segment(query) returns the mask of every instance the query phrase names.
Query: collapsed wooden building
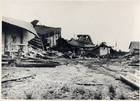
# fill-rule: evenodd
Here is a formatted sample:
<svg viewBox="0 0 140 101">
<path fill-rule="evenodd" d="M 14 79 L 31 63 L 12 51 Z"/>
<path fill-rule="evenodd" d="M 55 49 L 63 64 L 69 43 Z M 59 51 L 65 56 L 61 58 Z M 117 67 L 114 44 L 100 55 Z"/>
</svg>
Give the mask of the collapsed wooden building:
<svg viewBox="0 0 140 101">
<path fill-rule="evenodd" d="M 102 57 L 109 56 L 111 53 L 112 47 L 107 45 L 105 42 L 103 42 L 99 45 L 96 45 L 92 51 L 93 51 L 93 55 L 97 57 L 100 56 L 98 57 Z"/>
<path fill-rule="evenodd" d="M 35 30 L 32 25 L 32 24 L 27 22 L 14 19 L 5 17 L 3 17 L 2 20 L 2 52 L 3 56 L 6 55 L 11 56 L 13 58 L 18 55 L 19 50 L 20 51 L 24 51 L 24 53 L 27 53 L 28 51 L 28 43 L 32 38 L 37 37 L 38 37 L 38 36 Z"/>
<path fill-rule="evenodd" d="M 57 42 L 60 37 L 61 39 L 61 28 L 51 27 L 50 27 L 43 25 L 38 25 L 37 22 L 38 22 L 37 20 L 36 24 L 33 24 L 34 28 L 39 36 L 40 37 L 36 37 L 29 41 L 29 44 L 37 48 L 43 48 L 43 50 L 48 50 L 46 49 L 52 48 L 57 45 Z"/>
<path fill-rule="evenodd" d="M 67 42 L 71 45 L 71 46 L 73 50 L 74 53 L 80 56 L 84 56 L 88 53 L 92 51 L 95 46 L 90 39 L 89 35 L 77 35 L 78 39 L 73 39 L 73 38 Z M 85 37 L 88 37 L 86 40 Z"/>
<path fill-rule="evenodd" d="M 77 35 L 77 38 L 76 39 L 72 38 L 70 40 L 66 40 L 62 38 L 59 39 L 57 45 L 54 49 L 56 50 L 65 53 L 63 52 L 67 53 L 70 52 L 72 56 L 73 55 L 75 57 L 81 57 L 79 56 L 84 57 L 113 57 L 111 58 L 119 57 L 121 55 L 126 54 L 123 52 L 114 50 L 111 46 L 109 46 L 104 42 L 100 43 L 102 44 L 97 45 L 93 44 L 93 43 L 89 35 Z"/>
<path fill-rule="evenodd" d="M 45 48 L 47 47 L 45 46 L 51 47 L 55 45 L 56 45 L 56 40 L 53 40 L 58 38 L 60 34 L 55 34 L 60 32 L 60 29 L 55 30 L 55 29 L 47 27 L 47 31 L 46 30 L 46 26 L 44 30 L 44 26 L 36 26 L 32 25 L 32 23 L 18 20 L 10 18 L 3 17 L 2 22 L 2 65 L 9 65 L 13 64 L 13 66 L 16 66 L 21 67 L 19 66 L 26 67 L 36 67 L 50 66 L 48 67 L 59 65 L 59 63 L 57 62 L 44 60 L 36 56 L 40 55 L 43 56 L 44 56 L 45 52 L 43 55 L 44 49 Z M 32 42 L 33 39 L 37 38 L 38 42 L 39 43 L 34 43 L 37 41 Z M 40 32 L 45 32 L 43 33 L 38 33 Z M 41 29 L 39 28 L 41 27 Z M 46 33 L 47 32 L 47 36 Z M 48 42 L 45 42 L 46 41 Z"/>
<path fill-rule="evenodd" d="M 30 23 L 13 19 L 4 17 L 2 21 L 2 41 L 3 57 L 5 53 L 13 57 L 18 55 L 19 53 L 19 51 L 25 51 L 21 53 L 27 54 L 25 53 L 36 53 L 33 57 L 40 53 L 43 55 L 43 51 L 53 50 L 58 51 L 64 53 L 62 54 L 68 53 L 74 57 L 111 57 L 119 55 L 120 53 L 115 50 L 110 46 L 109 46 L 105 43 L 104 42 L 99 45 L 95 45 L 92 41 L 90 36 L 89 35 L 81 34 L 77 35 L 77 37 L 76 39 L 72 38 L 69 40 L 65 40 L 65 39 L 61 37 L 61 28 L 59 27 L 50 27 L 43 25 L 39 25 L 38 22 L 40 21 L 36 20 L 35 20 Z M 35 50 L 36 52 L 33 51 Z"/>
<path fill-rule="evenodd" d="M 72 38 L 70 40 L 66 40 L 62 38 L 59 39 L 57 43 L 56 47 L 54 47 L 54 51 L 55 50 L 65 53 L 69 53 L 67 52 L 71 53 L 71 55 L 75 56 L 73 57 L 85 56 L 86 53 L 87 55 L 87 53 L 92 51 L 95 46 L 92 41 L 89 35 L 77 35 L 77 38 L 76 39 Z"/>
</svg>

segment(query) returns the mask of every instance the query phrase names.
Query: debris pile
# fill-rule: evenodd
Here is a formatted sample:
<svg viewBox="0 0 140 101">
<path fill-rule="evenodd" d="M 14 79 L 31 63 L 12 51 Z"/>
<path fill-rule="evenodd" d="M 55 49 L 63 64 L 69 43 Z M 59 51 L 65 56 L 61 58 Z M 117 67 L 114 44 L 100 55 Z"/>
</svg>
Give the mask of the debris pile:
<svg viewBox="0 0 140 101">
<path fill-rule="evenodd" d="M 17 68 L 19 67 L 11 68 L 3 68 L 3 73 L 2 94 L 3 98 L 20 99 L 69 99 L 67 100 L 74 99 L 102 99 L 106 100 L 113 99 L 115 100 L 120 99 L 138 99 L 139 95 L 138 90 L 134 88 L 126 83 L 122 82 L 117 76 L 117 74 L 119 78 L 119 72 L 120 74 L 121 67 L 117 66 L 114 66 L 114 64 L 108 65 L 103 64 L 104 67 L 100 66 L 99 62 L 101 61 L 91 59 L 85 60 L 76 60 L 69 59 L 62 58 L 61 57 L 59 61 L 66 62 L 67 60 L 68 64 L 60 65 L 61 66 L 56 66 L 56 68 L 21 68 L 23 67 Z M 93 62 L 95 61 L 96 63 Z M 18 75 L 21 74 L 23 75 Z M 132 96 L 127 96 L 130 95 Z"/>
</svg>

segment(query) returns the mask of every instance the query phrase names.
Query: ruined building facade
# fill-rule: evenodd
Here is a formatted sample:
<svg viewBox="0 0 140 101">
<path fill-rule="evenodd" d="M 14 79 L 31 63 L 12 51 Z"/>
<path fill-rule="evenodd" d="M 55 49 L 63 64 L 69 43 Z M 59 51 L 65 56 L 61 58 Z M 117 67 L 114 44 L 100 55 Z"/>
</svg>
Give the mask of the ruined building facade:
<svg viewBox="0 0 140 101">
<path fill-rule="evenodd" d="M 36 32 L 31 23 L 29 23 L 22 21 L 9 18 L 3 17 L 2 20 L 2 54 L 7 54 L 13 57 L 17 55 L 19 51 L 19 50 L 24 52 L 24 53 L 28 52 L 28 41 L 35 37 L 35 36 L 38 37 L 37 33 Z"/>
<path fill-rule="evenodd" d="M 35 26 L 34 24 L 34 27 L 36 31 L 40 38 L 40 39 L 37 37 L 36 37 L 29 42 L 31 44 L 36 47 L 41 48 L 41 45 L 43 45 L 43 49 L 46 50 L 49 48 L 52 48 L 56 46 L 57 44 L 58 39 L 61 38 L 61 28 L 50 27 L 43 25 L 37 25 L 37 22 Z"/>
</svg>

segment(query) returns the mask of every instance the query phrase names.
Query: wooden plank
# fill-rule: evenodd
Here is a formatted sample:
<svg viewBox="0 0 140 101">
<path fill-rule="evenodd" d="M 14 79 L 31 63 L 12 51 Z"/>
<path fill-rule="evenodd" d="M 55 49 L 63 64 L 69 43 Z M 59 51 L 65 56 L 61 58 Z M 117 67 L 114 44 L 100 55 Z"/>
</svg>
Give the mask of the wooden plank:
<svg viewBox="0 0 140 101">
<path fill-rule="evenodd" d="M 30 76 L 29 76 L 18 78 L 11 79 L 2 81 L 1 83 L 5 83 L 11 81 L 20 81 L 28 78 L 32 78 L 37 75 L 32 75 Z"/>
<path fill-rule="evenodd" d="M 8 65 L 8 62 L 3 62 L 2 60 L 2 65 Z"/>
<path fill-rule="evenodd" d="M 54 67 L 59 65 L 59 63 L 57 62 L 47 61 L 49 62 L 40 63 L 42 62 L 20 62 L 16 63 L 16 66 L 19 67 Z"/>
<path fill-rule="evenodd" d="M 104 84 L 98 83 L 75 83 L 78 85 L 91 86 L 102 85 Z"/>
<path fill-rule="evenodd" d="M 121 80 L 125 82 L 127 84 L 132 86 L 130 87 L 134 87 L 139 89 L 140 87 L 139 83 L 133 81 L 129 78 L 126 76 L 121 75 L 120 78 L 121 76 Z"/>
</svg>

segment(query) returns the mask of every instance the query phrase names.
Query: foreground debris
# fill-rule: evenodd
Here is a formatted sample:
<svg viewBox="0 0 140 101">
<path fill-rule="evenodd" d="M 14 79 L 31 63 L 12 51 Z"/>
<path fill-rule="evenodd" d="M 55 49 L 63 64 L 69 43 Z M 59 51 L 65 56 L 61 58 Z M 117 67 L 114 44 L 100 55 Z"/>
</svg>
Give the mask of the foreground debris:
<svg viewBox="0 0 140 101">
<path fill-rule="evenodd" d="M 57 66 L 54 68 L 24 68 L 12 67 L 10 68 L 4 67 L 2 71 L 3 71 L 2 78 L 4 80 L 16 79 L 29 76 L 32 75 L 36 75 L 32 78 L 27 78 L 23 80 L 19 80 L 19 82 L 15 81 L 2 83 L 2 98 L 13 99 L 102 99 L 106 100 L 113 99 L 138 99 L 139 97 L 139 90 L 136 89 L 129 85 L 128 85 L 120 80 L 120 74 L 121 74 L 135 70 L 134 68 L 131 68 L 126 65 L 120 66 L 120 63 L 116 60 L 113 61 L 115 62 L 111 62 L 106 65 L 105 60 L 91 59 L 73 59 L 57 58 L 57 61 L 62 63 L 62 65 Z"/>
</svg>

